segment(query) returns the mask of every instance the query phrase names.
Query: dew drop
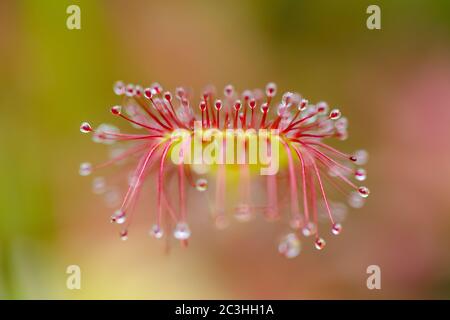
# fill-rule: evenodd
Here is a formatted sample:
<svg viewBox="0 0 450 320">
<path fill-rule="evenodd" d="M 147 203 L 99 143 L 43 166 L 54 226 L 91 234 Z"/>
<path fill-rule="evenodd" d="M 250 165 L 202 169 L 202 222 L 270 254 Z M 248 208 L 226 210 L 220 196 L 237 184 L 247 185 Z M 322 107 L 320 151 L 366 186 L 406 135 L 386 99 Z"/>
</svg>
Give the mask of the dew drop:
<svg viewBox="0 0 450 320">
<path fill-rule="evenodd" d="M 367 175 L 366 170 L 362 168 L 358 168 L 355 172 L 355 179 L 359 181 L 364 181 L 366 179 Z"/>
<path fill-rule="evenodd" d="M 115 94 L 118 95 L 123 95 L 125 92 L 125 85 L 122 81 L 118 81 L 114 83 L 113 89 Z"/>
<path fill-rule="evenodd" d="M 123 224 L 126 220 L 126 217 L 125 212 L 120 209 L 119 209 L 115 211 L 111 217 L 110 222 L 111 220 L 111 223 Z"/>
<path fill-rule="evenodd" d="M 342 225 L 339 223 L 335 223 L 332 228 L 332 233 L 335 235 L 339 235 L 341 233 L 342 229 Z"/>
<path fill-rule="evenodd" d="M 163 90 L 162 86 L 157 82 L 156 82 L 151 85 L 151 86 L 155 94 L 160 94 Z"/>
<path fill-rule="evenodd" d="M 250 206 L 246 204 L 240 204 L 236 206 L 235 213 L 234 215 L 235 219 L 241 222 L 246 222 L 251 220 L 252 216 L 250 208 Z"/>
<path fill-rule="evenodd" d="M 301 111 L 307 110 L 306 109 L 307 107 L 309 102 L 308 101 L 307 99 L 302 99 L 299 104 L 298 106 L 298 110 Z"/>
<path fill-rule="evenodd" d="M 221 109 L 223 105 L 221 100 L 216 100 L 214 105 L 216 110 L 220 110 Z"/>
<path fill-rule="evenodd" d="M 243 98 L 244 101 L 248 101 L 253 95 L 251 91 L 249 90 L 244 90 L 242 94 Z"/>
<path fill-rule="evenodd" d="M 178 87 L 175 89 L 176 97 L 181 100 L 182 99 L 186 96 L 186 92 L 184 88 L 182 87 Z"/>
<path fill-rule="evenodd" d="M 128 84 L 125 89 L 125 92 L 126 96 L 130 97 L 134 96 L 135 92 L 135 88 L 133 84 Z"/>
<path fill-rule="evenodd" d="M 144 97 L 148 99 L 151 99 L 153 95 L 153 92 L 151 88 L 145 88 L 143 92 Z"/>
<path fill-rule="evenodd" d="M 318 102 L 316 106 L 317 106 L 317 111 L 321 114 L 326 114 L 328 112 L 329 108 L 328 104 L 327 103 L 322 101 L 323 102 Z"/>
<path fill-rule="evenodd" d="M 317 238 L 315 241 L 315 247 L 317 250 L 321 250 L 325 247 L 326 243 L 326 241 L 322 238 Z"/>
<path fill-rule="evenodd" d="M 353 156 L 356 158 L 355 163 L 358 165 L 362 165 L 366 164 L 368 160 L 368 156 L 369 156 L 367 151 L 362 149 L 355 151 L 355 152 Z"/>
<path fill-rule="evenodd" d="M 80 126 L 80 132 L 84 133 L 88 133 L 92 131 L 92 129 L 89 123 L 87 122 L 83 122 Z"/>
<path fill-rule="evenodd" d="M 181 240 L 185 240 L 189 238 L 191 236 L 191 232 L 187 223 L 183 222 L 179 222 L 176 226 L 173 234 L 176 239 Z"/>
<path fill-rule="evenodd" d="M 205 101 L 200 101 L 199 106 L 199 107 L 201 111 L 205 111 L 207 107 L 207 105 Z"/>
<path fill-rule="evenodd" d="M 240 100 L 236 100 L 234 105 L 234 109 L 237 111 L 239 111 L 241 109 L 242 105 L 241 101 Z"/>
<path fill-rule="evenodd" d="M 306 226 L 302 229 L 302 232 L 305 237 L 308 237 L 316 233 L 317 229 L 316 225 L 312 222 L 308 222 Z"/>
<path fill-rule="evenodd" d="M 121 113 L 122 107 L 118 105 L 111 107 L 110 111 L 111 111 L 112 114 L 116 115 L 120 115 Z"/>
<path fill-rule="evenodd" d="M 80 164 L 79 173 L 82 176 L 87 176 L 91 174 L 92 172 L 92 164 L 88 162 L 84 162 Z"/>
<path fill-rule="evenodd" d="M 226 86 L 225 85 L 224 91 L 224 95 L 227 97 L 231 97 L 233 95 L 234 91 L 234 87 L 230 84 Z"/>
<path fill-rule="evenodd" d="M 276 95 L 277 87 L 275 83 L 271 82 L 266 85 L 265 91 L 267 96 L 270 97 L 274 97 Z"/>
<path fill-rule="evenodd" d="M 256 101 L 253 97 L 253 99 L 250 99 L 249 104 L 250 109 L 254 109 L 256 106 Z"/>
<path fill-rule="evenodd" d="M 135 95 L 139 97 L 143 94 L 143 90 L 142 86 L 137 85 L 135 88 Z"/>
<path fill-rule="evenodd" d="M 361 197 L 366 198 L 367 198 L 370 193 L 369 189 L 367 187 L 363 186 L 362 186 L 358 188 L 358 191 Z"/>
<path fill-rule="evenodd" d="M 293 233 L 289 233 L 281 239 L 280 244 L 279 242 L 278 249 L 279 253 L 286 257 L 290 259 L 295 257 L 299 255 L 301 251 L 301 245 L 300 241 L 297 236 Z"/>
<path fill-rule="evenodd" d="M 289 105 L 291 103 L 291 99 L 293 95 L 293 93 L 291 92 L 285 92 L 282 96 L 282 103 L 285 105 Z"/>
<path fill-rule="evenodd" d="M 202 178 L 201 178 L 196 181 L 196 189 L 201 192 L 206 191 L 208 187 L 208 181 L 206 179 Z"/>
<path fill-rule="evenodd" d="M 92 189 L 93 193 L 97 194 L 101 194 L 105 192 L 106 190 L 106 183 L 105 178 L 101 177 L 97 177 L 93 179 L 92 184 Z"/>
<path fill-rule="evenodd" d="M 120 233 L 120 237 L 122 241 L 124 241 L 128 240 L 128 231 L 126 230 L 122 230 Z"/>
<path fill-rule="evenodd" d="M 172 94 L 168 91 L 167 90 L 164 94 L 164 97 L 166 101 L 171 102 L 172 98 Z"/>
<path fill-rule="evenodd" d="M 339 109 L 333 109 L 330 113 L 329 117 L 331 118 L 329 119 L 335 120 L 339 119 L 341 117 L 341 113 Z"/>
<path fill-rule="evenodd" d="M 154 224 L 149 231 L 149 235 L 154 238 L 159 239 L 161 239 L 163 237 L 164 233 L 162 229 L 159 225 L 155 224 Z"/>
<path fill-rule="evenodd" d="M 267 103 L 263 103 L 260 108 L 261 112 L 264 113 L 268 111 L 269 107 L 269 106 Z"/>
</svg>

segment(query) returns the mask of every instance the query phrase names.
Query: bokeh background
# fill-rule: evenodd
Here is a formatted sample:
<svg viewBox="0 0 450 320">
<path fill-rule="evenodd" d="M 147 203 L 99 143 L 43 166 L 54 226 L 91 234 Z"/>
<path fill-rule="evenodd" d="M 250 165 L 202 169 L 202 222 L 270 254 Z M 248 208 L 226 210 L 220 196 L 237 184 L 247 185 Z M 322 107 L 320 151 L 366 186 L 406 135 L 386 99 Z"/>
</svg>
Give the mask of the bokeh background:
<svg viewBox="0 0 450 320">
<path fill-rule="evenodd" d="M 450 41 L 450 1 L 332 1 L 268 0 L 238 1 L 117 1 L 0 1 L 0 173 L 0 299 L 201 298 L 266 298 L 311 299 L 450 298 Z M 119 102 L 112 92 L 112 82 L 119 80 L 145 84 L 158 80 L 166 89 L 188 84 L 198 95 L 203 86 L 212 83 L 220 88 L 232 81 L 237 89 L 260 87 L 274 80 L 281 90 L 297 90 L 312 101 L 325 100 L 340 107 L 350 120 L 350 138 L 338 145 L 346 152 L 365 147 L 370 153 L 368 185 L 372 193 L 364 209 L 350 211 L 342 236 L 329 241 L 326 250 L 318 252 L 306 241 L 300 257 L 288 261 L 277 253 L 278 228 L 260 218 L 248 224 L 235 224 L 219 232 L 200 209 L 203 199 L 192 196 L 194 209 L 191 213 L 193 236 L 188 250 L 173 244 L 169 254 L 164 244 L 147 237 L 148 222 L 143 218 L 133 225 L 129 241 L 120 241 L 116 230 L 108 221 L 112 209 L 91 192 L 91 180 L 78 176 L 79 163 L 86 160 L 99 161 L 107 156 L 107 150 L 79 133 L 79 122 L 88 120 L 93 123 L 112 122 L 108 107 Z M 366 267 L 372 264 L 380 265 L 382 272 L 382 290 L 368 290 L 366 286 Z M 66 267 L 73 264 L 80 265 L 82 272 L 82 289 L 70 291 L 66 287 Z M 382 30 L 366 29 L 366 7 L 371 4 L 381 5 Z M 82 30 L 66 29 L 66 7 L 71 4 L 80 5 Z M 150 208 L 154 197 L 150 193 L 138 214 L 143 217 Z"/>
</svg>

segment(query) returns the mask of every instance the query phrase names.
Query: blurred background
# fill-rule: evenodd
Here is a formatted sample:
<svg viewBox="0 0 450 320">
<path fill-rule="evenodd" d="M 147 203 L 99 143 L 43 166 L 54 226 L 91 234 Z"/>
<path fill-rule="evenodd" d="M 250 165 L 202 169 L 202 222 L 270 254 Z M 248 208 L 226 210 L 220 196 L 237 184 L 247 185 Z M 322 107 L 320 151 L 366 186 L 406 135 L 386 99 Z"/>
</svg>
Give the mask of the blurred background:
<svg viewBox="0 0 450 320">
<path fill-rule="evenodd" d="M 0 163 L 1 167 L 0 200 L 0 299 L 95 299 L 236 298 L 311 299 L 450 298 L 450 196 L 450 1 L 440 1 L 331 1 L 269 0 L 239 1 L 124 1 L 0 1 Z M 112 209 L 91 191 L 91 179 L 78 176 L 79 163 L 85 161 L 99 162 L 107 157 L 108 149 L 93 143 L 79 132 L 80 121 L 95 123 L 112 122 L 108 107 L 120 102 L 111 89 L 115 80 L 146 84 L 158 81 L 167 89 L 182 85 L 190 86 L 197 96 L 206 84 L 215 84 L 219 90 L 230 81 L 239 90 L 264 86 L 269 81 L 277 82 L 280 91 L 298 91 L 313 101 L 324 100 L 339 106 L 350 121 L 350 139 L 335 145 L 347 153 L 363 147 L 369 151 L 368 179 L 371 195 L 363 209 L 349 211 L 343 235 L 329 241 L 326 250 L 318 252 L 309 240 L 303 242 L 303 251 L 297 259 L 287 260 L 276 252 L 280 228 L 261 219 L 245 224 L 234 223 L 227 230 L 217 231 L 201 208 L 203 200 L 197 196 L 190 197 L 193 235 L 188 250 L 173 242 L 169 254 L 164 243 L 148 238 L 146 214 L 155 202 L 152 194 L 143 198 L 128 241 L 120 242 L 117 229 L 108 222 Z M 67 290 L 66 267 L 79 264 L 82 273 L 81 290 Z M 366 268 L 373 264 L 381 266 L 382 290 L 368 290 Z M 371 3 L 381 6 L 381 30 L 368 30 L 366 9 Z M 81 9 L 81 30 L 68 30 L 66 7 L 76 3 Z M 117 190 L 112 189 L 108 197 L 114 202 Z"/>
</svg>

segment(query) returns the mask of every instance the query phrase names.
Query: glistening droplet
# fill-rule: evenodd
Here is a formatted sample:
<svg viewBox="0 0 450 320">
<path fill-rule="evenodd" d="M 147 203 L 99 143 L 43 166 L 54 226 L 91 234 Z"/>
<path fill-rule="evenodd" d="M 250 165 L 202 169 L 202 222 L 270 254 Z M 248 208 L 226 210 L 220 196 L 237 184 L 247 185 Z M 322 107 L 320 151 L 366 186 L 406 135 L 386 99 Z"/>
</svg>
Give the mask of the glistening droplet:
<svg viewBox="0 0 450 320">
<path fill-rule="evenodd" d="M 154 238 L 159 239 L 161 239 L 162 238 L 164 233 L 162 229 L 159 225 L 155 224 L 154 224 L 149 231 L 149 235 Z"/>
<path fill-rule="evenodd" d="M 116 81 L 113 88 L 115 94 L 118 95 L 123 95 L 125 92 L 125 84 L 121 81 Z"/>
<path fill-rule="evenodd" d="M 106 190 L 106 182 L 104 178 L 102 177 L 96 177 L 92 182 L 92 189 L 93 193 L 97 194 L 101 194 L 105 192 Z"/>
<path fill-rule="evenodd" d="M 362 186 L 358 188 L 358 191 L 361 197 L 366 198 L 367 198 L 370 193 L 369 189 L 367 187 L 363 186 Z"/>
<path fill-rule="evenodd" d="M 111 221 L 112 223 L 123 224 L 126 220 L 125 212 L 119 209 L 115 211 L 111 217 Z"/>
<path fill-rule="evenodd" d="M 335 235 L 339 235 L 341 233 L 342 229 L 342 225 L 338 223 L 335 223 L 332 228 L 332 233 Z"/>
<path fill-rule="evenodd" d="M 317 229 L 316 225 L 312 222 L 308 222 L 306 226 L 304 228 L 303 226 L 302 232 L 305 237 L 308 237 L 316 233 Z"/>
<path fill-rule="evenodd" d="M 247 204 L 240 204 L 236 207 L 234 216 L 236 219 L 237 220 L 241 222 L 246 222 L 250 220 L 251 220 L 252 216 L 250 206 Z"/>
<path fill-rule="evenodd" d="M 266 85 L 265 91 L 267 96 L 270 97 L 274 97 L 276 94 L 277 87 L 275 83 L 271 82 Z"/>
<path fill-rule="evenodd" d="M 287 258 L 293 258 L 299 255 L 301 250 L 301 245 L 300 241 L 297 236 L 293 233 L 288 234 L 282 238 L 278 246 L 278 250 L 280 254 L 281 254 Z"/>
<path fill-rule="evenodd" d="M 80 164 L 79 173 L 82 176 L 87 176 L 91 174 L 92 172 L 92 164 L 88 162 L 85 162 Z"/>
<path fill-rule="evenodd" d="M 364 181 L 366 179 L 367 175 L 366 170 L 362 168 L 358 168 L 357 170 L 356 168 L 355 175 L 355 179 L 359 181 Z"/>
<path fill-rule="evenodd" d="M 92 131 L 92 129 L 89 123 L 87 122 L 83 122 L 80 126 L 80 132 L 85 133 L 90 133 L 88 132 Z"/>
<path fill-rule="evenodd" d="M 357 165 L 363 165 L 367 163 L 368 159 L 369 156 L 367 151 L 362 149 L 354 152 L 353 156 L 356 158 L 355 163 Z"/>
<path fill-rule="evenodd" d="M 329 119 L 335 120 L 339 119 L 341 117 L 341 113 L 339 109 L 333 109 L 330 113 L 329 117 L 331 118 Z"/>
<path fill-rule="evenodd" d="M 187 223 L 183 222 L 179 222 L 176 226 L 173 234 L 176 239 L 181 240 L 185 240 L 189 238 L 191 236 L 191 232 Z"/>
<path fill-rule="evenodd" d="M 321 250 L 325 247 L 326 243 L 324 239 L 322 238 L 317 238 L 315 241 L 315 247 L 317 250 Z"/>
<path fill-rule="evenodd" d="M 205 179 L 201 178 L 196 181 L 196 189 L 201 192 L 206 191 L 208 187 L 208 181 Z"/>
<path fill-rule="evenodd" d="M 122 230 L 120 233 L 120 237 L 122 241 L 126 241 L 128 238 L 128 231 L 126 230 Z"/>
</svg>

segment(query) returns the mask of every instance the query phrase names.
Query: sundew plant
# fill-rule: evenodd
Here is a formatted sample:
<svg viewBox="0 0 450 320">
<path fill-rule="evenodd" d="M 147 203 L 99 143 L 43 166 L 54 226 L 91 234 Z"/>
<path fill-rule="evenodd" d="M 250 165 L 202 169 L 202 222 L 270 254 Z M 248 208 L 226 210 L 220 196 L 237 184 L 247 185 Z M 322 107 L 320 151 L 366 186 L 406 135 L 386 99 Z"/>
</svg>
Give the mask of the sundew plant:
<svg viewBox="0 0 450 320">
<path fill-rule="evenodd" d="M 111 217 L 111 221 L 121 226 L 120 236 L 124 241 L 128 238 L 135 205 L 139 198 L 146 199 L 142 190 L 146 180 L 156 186 L 156 202 L 151 208 L 150 235 L 158 240 L 169 234 L 186 246 L 191 235 L 188 214 L 188 202 L 195 201 L 195 194 L 186 190 L 192 187 L 197 193 L 209 193 L 210 180 L 215 182 L 211 212 L 215 225 L 220 228 L 227 226 L 231 214 L 239 221 L 248 221 L 257 214 L 261 214 L 268 220 L 283 220 L 290 229 L 281 239 L 277 250 L 289 259 L 297 256 L 301 250 L 300 235 L 314 238 L 314 245 L 319 251 L 327 245 L 319 226 L 324 216 L 329 221 L 331 234 L 338 235 L 342 232 L 342 217 L 346 210 L 343 200 L 356 209 L 362 207 L 369 194 L 369 189 L 358 184 L 366 179 L 366 171 L 360 166 L 366 163 L 368 156 L 366 151 L 360 150 L 350 153 L 341 152 L 327 143 L 329 139 L 346 140 L 348 121 L 337 108 L 330 108 L 326 102 L 311 103 L 297 93 L 285 92 L 279 101 L 275 99 L 277 88 L 274 83 L 269 83 L 264 90 L 259 89 L 237 92 L 232 85 L 227 85 L 220 96 L 212 86 L 206 87 L 196 102 L 189 89 L 178 87 L 173 94 L 155 83 L 148 88 L 119 81 L 114 86 L 114 93 L 123 99 L 120 104 L 110 108 L 112 115 L 121 118 L 133 127 L 136 133 L 123 133 L 113 125 L 101 124 L 95 129 L 87 122 L 81 123 L 80 132 L 92 135 L 93 142 L 108 144 L 120 143 L 121 147 L 106 162 L 98 164 L 82 163 L 79 172 L 82 176 L 96 174 L 106 167 L 126 161 L 133 163 L 133 169 L 127 173 L 127 189 L 122 200 Z M 93 180 L 94 191 L 101 194 L 105 188 L 105 182 L 101 176 Z M 176 180 L 176 192 L 168 191 L 167 185 L 174 176 Z M 258 206 L 254 200 L 256 192 L 266 202 Z M 226 208 L 232 200 L 233 213 Z M 266 165 L 275 170 L 261 170 Z"/>
</svg>

